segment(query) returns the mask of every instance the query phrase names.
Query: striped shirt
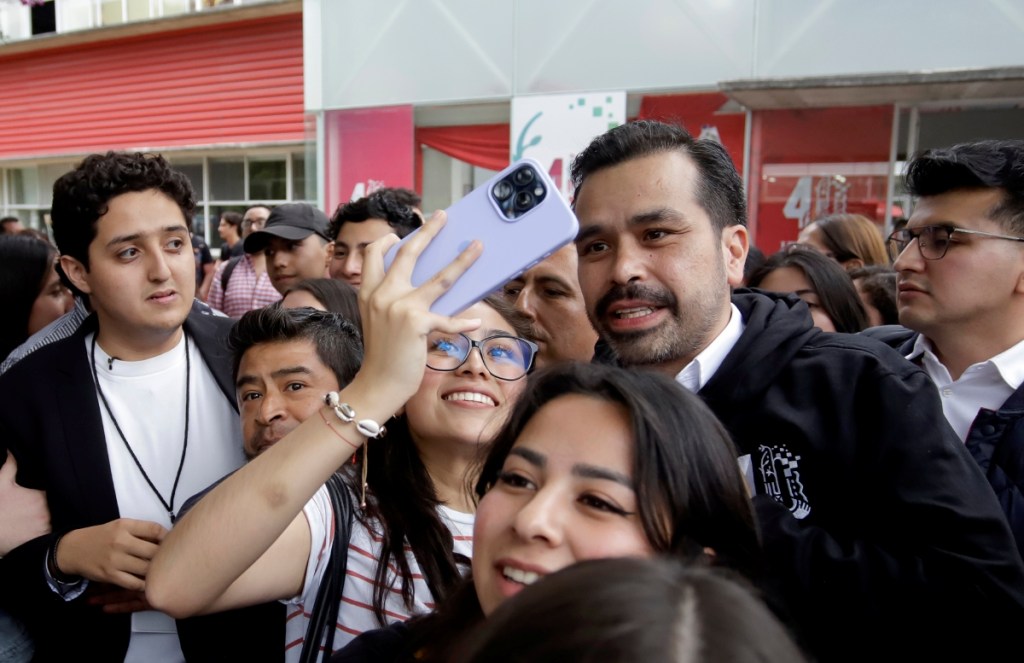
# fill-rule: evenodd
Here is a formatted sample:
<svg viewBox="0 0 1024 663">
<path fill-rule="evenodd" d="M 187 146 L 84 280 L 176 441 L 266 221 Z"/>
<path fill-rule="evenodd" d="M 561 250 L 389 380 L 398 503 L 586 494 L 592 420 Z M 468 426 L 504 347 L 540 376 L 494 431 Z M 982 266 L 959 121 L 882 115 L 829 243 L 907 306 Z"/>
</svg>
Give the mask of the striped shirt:
<svg viewBox="0 0 1024 663">
<path fill-rule="evenodd" d="M 334 651 L 342 648 L 363 631 L 381 628 L 373 611 L 373 599 L 378 562 L 381 555 L 381 537 L 379 532 L 369 530 L 358 518 L 354 518 L 352 524 L 345 581 L 334 641 Z M 311 534 L 310 554 L 301 594 L 285 602 L 290 606 L 286 628 L 286 662 L 297 661 L 301 651 L 310 615 L 330 554 L 333 542 L 334 515 L 327 489 L 322 486 L 303 509 Z M 411 616 L 428 612 L 434 608 L 433 598 L 414 555 L 407 546 L 406 555 L 413 582 L 414 607 L 410 611 L 403 602 L 395 566 L 389 563 L 391 588 L 384 611 L 389 622 L 408 620 Z M 455 553 L 471 557 L 474 515 L 458 512 L 444 506 L 438 506 L 441 519 L 453 533 Z"/>
<path fill-rule="evenodd" d="M 246 311 L 262 308 L 279 300 L 283 297 L 273 286 L 266 271 L 258 275 L 249 254 L 245 254 L 230 274 L 226 290 L 222 285 L 222 275 L 229 261 L 220 263 L 214 273 L 207 302 L 210 306 L 225 313 L 229 317 L 240 318 Z"/>
</svg>

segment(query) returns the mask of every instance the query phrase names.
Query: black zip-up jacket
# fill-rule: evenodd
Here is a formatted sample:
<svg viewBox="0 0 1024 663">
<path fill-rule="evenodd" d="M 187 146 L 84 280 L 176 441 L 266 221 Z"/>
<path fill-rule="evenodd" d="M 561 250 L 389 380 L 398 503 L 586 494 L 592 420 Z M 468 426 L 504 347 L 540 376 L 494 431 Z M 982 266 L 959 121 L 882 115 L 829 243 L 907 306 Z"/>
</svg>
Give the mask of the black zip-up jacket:
<svg viewBox="0 0 1024 663">
<path fill-rule="evenodd" d="M 965 447 L 984 473 L 998 500 L 1011 528 L 1020 554 L 1024 557 L 1024 385 L 1022 385 L 995 411 L 982 408 L 972 423 L 965 441 Z M 865 330 L 864 334 L 882 341 L 894 348 L 905 358 L 911 353 L 919 333 L 901 326 L 891 325 Z"/>
<path fill-rule="evenodd" d="M 1008 626 L 1024 624 L 1024 567 L 1003 514 L 984 476 L 947 423 L 934 386 L 926 374 L 882 343 L 856 335 L 824 333 L 813 327 L 806 304 L 796 299 L 740 290 L 732 297 L 746 325 L 742 336 L 700 394 L 731 433 L 741 456 L 750 455 L 757 492 L 754 501 L 761 525 L 770 578 L 769 588 L 787 608 L 806 647 L 822 660 L 946 660 L 961 653 L 982 661 L 1017 634 Z"/>
</svg>

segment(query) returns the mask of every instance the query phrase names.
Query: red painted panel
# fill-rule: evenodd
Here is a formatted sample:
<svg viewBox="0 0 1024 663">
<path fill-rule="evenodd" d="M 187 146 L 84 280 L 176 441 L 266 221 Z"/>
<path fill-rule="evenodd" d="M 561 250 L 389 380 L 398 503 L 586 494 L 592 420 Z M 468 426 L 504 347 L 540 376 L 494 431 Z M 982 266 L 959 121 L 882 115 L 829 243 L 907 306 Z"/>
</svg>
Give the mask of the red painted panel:
<svg viewBox="0 0 1024 663">
<path fill-rule="evenodd" d="M 360 198 L 381 187 L 412 187 L 414 178 L 413 142 L 414 134 L 413 106 L 409 105 L 328 111 L 324 118 L 326 150 L 324 181 L 326 185 L 326 209 L 333 210 L 341 203 Z"/>
<path fill-rule="evenodd" d="M 891 139 L 893 106 L 871 106 L 761 111 L 755 112 L 752 141 L 752 183 L 749 200 L 758 246 L 768 254 L 780 249 L 785 242 L 796 240 L 800 228 L 817 217 L 836 212 L 861 213 L 879 222 L 884 221 L 888 179 L 883 175 L 864 175 L 841 171 L 833 174 L 845 176 L 841 181 L 826 177 L 764 177 L 762 167 L 769 164 L 866 163 L 888 163 Z M 801 210 L 805 216 L 797 219 L 796 209 Z"/>
<path fill-rule="evenodd" d="M 674 95 L 645 95 L 642 99 L 637 119 L 652 119 L 677 124 L 684 127 L 694 136 L 714 136 L 716 132 L 720 143 L 727 149 L 738 171 L 742 173 L 743 165 L 744 137 L 746 117 L 744 113 L 729 113 L 719 114 L 718 110 L 728 101 L 728 97 L 720 93 L 698 93 Z"/>
<path fill-rule="evenodd" d="M 3 83 L 0 99 L 0 158 L 39 156 L 131 148 L 164 148 L 305 140 L 306 136 L 303 103 L 302 19 L 300 13 L 128 38 L 0 58 L 0 79 Z"/>
</svg>

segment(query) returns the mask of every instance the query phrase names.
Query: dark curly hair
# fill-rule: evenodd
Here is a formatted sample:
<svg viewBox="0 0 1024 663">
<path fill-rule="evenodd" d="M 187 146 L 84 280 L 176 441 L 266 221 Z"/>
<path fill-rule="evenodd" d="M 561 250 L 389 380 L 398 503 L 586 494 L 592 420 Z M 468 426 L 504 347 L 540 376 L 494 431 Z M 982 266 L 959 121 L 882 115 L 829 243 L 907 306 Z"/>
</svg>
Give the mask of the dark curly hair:
<svg viewBox="0 0 1024 663">
<path fill-rule="evenodd" d="M 108 210 L 109 201 L 121 194 L 155 189 L 170 197 L 181 209 L 186 226 L 190 226 L 195 204 L 193 187 L 185 175 L 172 169 L 164 158 L 158 155 L 109 151 L 105 154 L 94 154 L 87 157 L 72 171 L 59 178 L 54 184 L 51 214 L 54 239 L 61 253 L 77 259 L 88 269 L 88 247 L 96 235 L 96 223 Z"/>
<path fill-rule="evenodd" d="M 423 224 L 422 219 L 411 206 L 402 203 L 397 195 L 390 190 L 379 190 L 363 198 L 339 205 L 331 219 L 331 223 L 328 234 L 332 240 L 336 240 L 342 226 L 349 222 L 359 223 L 371 219 L 384 219 L 399 237 L 404 237 Z"/>
</svg>

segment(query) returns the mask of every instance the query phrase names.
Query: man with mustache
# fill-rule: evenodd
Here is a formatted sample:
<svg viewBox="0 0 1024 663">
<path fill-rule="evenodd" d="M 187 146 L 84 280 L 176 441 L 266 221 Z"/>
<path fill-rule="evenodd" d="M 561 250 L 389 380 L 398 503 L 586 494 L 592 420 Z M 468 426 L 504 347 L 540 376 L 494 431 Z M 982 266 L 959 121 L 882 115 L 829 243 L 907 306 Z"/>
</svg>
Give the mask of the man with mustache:
<svg viewBox="0 0 1024 663">
<path fill-rule="evenodd" d="M 917 200 L 905 229 L 893 233 L 888 241 L 898 274 L 898 320 L 909 329 L 888 340 L 906 357 L 920 366 L 940 389 L 943 410 L 949 423 L 986 475 L 1009 520 L 1020 552 L 1024 555 L 1024 371 L 1024 140 L 990 140 L 931 150 L 915 157 L 907 167 L 907 189 Z"/>
<path fill-rule="evenodd" d="M 597 336 L 587 316 L 577 276 L 577 257 L 574 245 L 567 245 L 505 285 L 502 290 L 505 298 L 530 320 L 533 331 L 531 338 L 536 339 L 540 348 L 536 358 L 537 367 L 542 368 L 561 361 L 591 361 Z"/>
<path fill-rule="evenodd" d="M 362 358 L 362 347 L 358 331 L 339 315 L 307 308 L 286 309 L 277 304 L 246 314 L 230 332 L 229 345 L 234 355 L 234 375 L 241 422 L 244 452 L 249 459 L 256 457 L 321 408 L 327 393 L 340 390 L 350 382 L 359 368 Z"/>
<path fill-rule="evenodd" d="M 763 535 L 765 559 L 764 588 L 818 660 L 866 660 L 879 656 L 922 660 L 968 653 L 979 661 L 998 650 L 1010 630 L 992 634 L 992 625 L 1024 618 L 1024 569 L 1003 516 L 977 467 L 947 425 L 928 376 L 877 341 L 815 330 L 806 304 L 790 297 L 730 290 L 741 281 L 748 245 L 742 182 L 724 147 L 667 124 L 645 121 L 620 126 L 595 139 L 573 162 L 574 206 L 581 225 L 577 240 L 580 284 L 592 323 L 623 365 L 667 373 L 703 398 L 732 434 L 752 488 Z"/>
</svg>

